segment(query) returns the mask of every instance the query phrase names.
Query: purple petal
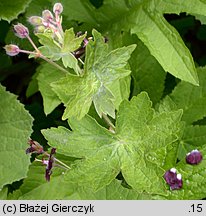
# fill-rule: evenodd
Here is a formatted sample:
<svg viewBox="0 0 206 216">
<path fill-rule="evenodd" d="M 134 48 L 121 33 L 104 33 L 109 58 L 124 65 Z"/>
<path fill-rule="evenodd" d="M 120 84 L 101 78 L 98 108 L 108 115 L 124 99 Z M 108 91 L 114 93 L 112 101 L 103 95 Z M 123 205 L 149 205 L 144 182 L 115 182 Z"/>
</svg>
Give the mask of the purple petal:
<svg viewBox="0 0 206 216">
<path fill-rule="evenodd" d="M 195 150 L 191 151 L 191 152 L 187 154 L 186 158 L 186 162 L 189 164 L 193 165 L 198 164 L 201 162 L 203 157 L 202 156 L 201 152 L 197 150 Z"/>
</svg>

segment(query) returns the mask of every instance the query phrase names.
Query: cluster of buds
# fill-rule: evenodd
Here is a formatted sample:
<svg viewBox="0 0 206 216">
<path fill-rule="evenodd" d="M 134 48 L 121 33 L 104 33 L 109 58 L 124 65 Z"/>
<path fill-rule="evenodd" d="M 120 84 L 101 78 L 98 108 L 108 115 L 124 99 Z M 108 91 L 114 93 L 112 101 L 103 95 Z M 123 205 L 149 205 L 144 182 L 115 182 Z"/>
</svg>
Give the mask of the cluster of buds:
<svg viewBox="0 0 206 216">
<path fill-rule="evenodd" d="M 57 38 L 57 42 L 61 44 L 63 41 L 63 35 L 64 35 L 61 23 L 62 23 L 62 19 L 60 16 L 63 10 L 63 7 L 61 3 L 58 3 L 54 4 L 53 9 L 54 15 L 48 10 L 44 10 L 42 13 L 42 17 L 36 16 L 34 16 L 30 17 L 28 21 L 33 25 L 35 26 L 34 32 L 37 33 L 41 33 L 47 31 L 47 30 L 53 32 L 54 36 L 54 38 Z M 29 35 L 29 31 L 27 27 L 20 23 L 17 24 L 12 27 L 16 36 L 22 39 L 27 38 L 35 50 L 37 52 L 33 52 L 25 50 L 20 49 L 18 46 L 13 44 L 7 45 L 3 48 L 6 50 L 7 55 L 12 56 L 18 55 L 20 53 L 33 54 L 38 57 L 41 57 L 40 52 L 32 40 Z"/>
<path fill-rule="evenodd" d="M 63 43 L 63 36 L 62 21 L 62 17 L 60 17 L 61 12 L 62 14 L 63 8 L 63 7 L 61 3 L 55 3 L 53 7 L 53 14 L 50 10 L 46 10 L 42 11 L 42 17 L 36 16 L 31 16 L 28 20 L 34 27 L 34 32 L 37 33 L 42 33 L 46 31 L 54 33 L 53 34 L 53 38 L 58 40 L 56 40 L 56 41 L 61 44 Z"/>
<path fill-rule="evenodd" d="M 65 169 L 70 169 L 70 167 L 69 167 L 65 164 L 56 158 L 54 156 L 56 152 L 56 148 L 52 148 L 50 154 L 46 153 L 43 148 L 38 142 L 31 139 L 30 140 L 29 138 L 28 143 L 30 146 L 30 147 L 26 149 L 26 154 L 33 153 L 40 154 L 38 155 L 43 155 L 43 156 L 42 160 L 36 159 L 34 160 L 40 162 L 44 165 L 46 165 L 45 175 L 45 179 L 48 181 L 50 181 L 50 175 L 51 177 L 53 167 L 57 166 L 58 167 Z M 44 158 L 47 157 L 47 159 Z"/>
<path fill-rule="evenodd" d="M 164 176 L 163 176 L 166 182 L 170 187 L 171 190 L 180 189 L 182 188 L 183 184 L 183 183 L 182 179 L 181 174 L 177 174 L 175 168 L 171 168 L 171 169 L 165 172 Z M 186 163 L 193 165 L 195 165 L 199 164 L 202 160 L 203 157 L 202 156 L 201 152 L 196 149 L 194 150 L 193 150 L 186 155 Z"/>
<path fill-rule="evenodd" d="M 64 32 L 62 26 L 62 18 L 61 14 L 63 10 L 63 7 L 61 3 L 55 3 L 53 7 L 53 14 L 50 10 L 46 10 L 42 11 L 42 16 L 31 16 L 28 20 L 34 27 L 34 33 L 45 33 L 49 35 L 53 40 L 58 47 L 62 48 L 64 44 Z M 20 53 L 25 53 L 31 55 L 36 58 L 41 58 L 57 68 L 63 72 L 65 73 L 69 72 L 67 70 L 56 63 L 51 59 L 47 58 L 47 56 L 44 56 L 42 52 L 37 47 L 29 35 L 29 31 L 28 28 L 20 23 L 19 23 L 13 27 L 15 35 L 20 38 L 23 39 L 25 38 L 29 40 L 34 49 L 34 51 L 24 50 L 20 49 L 17 45 L 11 44 L 5 46 L 4 48 L 6 51 L 7 55 L 12 56 L 18 55 Z M 76 57 L 83 65 L 84 63 L 80 58 L 85 52 L 85 48 L 91 38 L 87 39 L 85 38 L 83 42 L 83 46 L 71 53 L 74 57 Z M 79 36 L 83 33 L 78 33 L 77 36 Z"/>
</svg>

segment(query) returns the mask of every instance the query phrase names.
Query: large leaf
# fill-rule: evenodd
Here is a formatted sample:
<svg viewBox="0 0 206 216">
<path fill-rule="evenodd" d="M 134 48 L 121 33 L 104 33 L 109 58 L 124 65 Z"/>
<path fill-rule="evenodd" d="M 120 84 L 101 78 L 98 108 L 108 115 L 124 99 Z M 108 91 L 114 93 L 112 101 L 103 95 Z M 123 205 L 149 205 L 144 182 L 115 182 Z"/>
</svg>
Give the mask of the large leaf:
<svg viewBox="0 0 206 216">
<path fill-rule="evenodd" d="M 113 84 L 120 79 L 126 77 L 130 74 L 130 71 L 125 69 L 125 65 L 136 45 L 131 45 L 127 47 L 118 48 L 112 51 L 108 51 L 108 46 L 104 43 L 104 39 L 98 32 L 94 30 L 93 32 L 94 40 L 89 42 L 86 49 L 86 58 L 84 68 L 84 72 L 83 76 L 77 76 L 69 75 L 59 81 L 52 83 L 53 90 L 54 90 L 66 107 L 63 117 L 65 119 L 74 116 L 81 118 L 87 113 L 93 101 L 96 110 L 100 117 L 102 117 L 102 114 L 108 114 L 114 118 L 115 114 L 115 104 L 119 104 L 124 98 L 124 96 L 120 96 L 118 91 L 114 88 Z M 117 102 L 117 96 L 120 99 Z M 123 91 L 124 89 L 120 90 Z"/>
<path fill-rule="evenodd" d="M 61 127 L 47 130 L 43 130 L 43 134 L 48 141 L 50 145 L 57 147 L 57 150 L 66 155 L 81 158 L 65 176 L 66 181 L 73 182 L 80 186 L 82 185 L 91 187 L 95 190 L 102 188 L 111 182 L 121 170 L 122 174 L 129 185 L 139 192 L 163 194 L 167 193 L 165 184 L 162 177 L 165 170 L 165 164 L 169 148 L 176 152 L 177 146 L 173 144 L 178 138 L 180 126 L 181 111 L 158 113 L 151 108 L 151 103 L 146 93 L 142 93 L 129 102 L 125 100 L 120 106 L 116 124 L 116 133 L 114 134 L 97 124 L 95 120 L 88 116 L 79 121 L 72 119 L 69 122 L 72 129 L 72 132 L 65 128 Z"/>
<path fill-rule="evenodd" d="M 16 0 L 14 1 L 8 0 L 6 1 L 1 1 L 0 4 L 0 20 L 2 19 L 7 21 L 9 22 L 16 18 L 21 13 L 23 13 L 28 6 L 31 1 L 32 0 Z"/>
<path fill-rule="evenodd" d="M 2 174 L 0 180 L 0 189 L 5 185 L 21 179 L 26 177 L 28 169 L 30 163 L 30 159 L 28 155 L 26 155 L 25 151 L 27 147 L 27 141 L 31 134 L 32 130 L 32 118 L 24 108 L 22 104 L 21 104 L 16 100 L 16 96 L 8 92 L 6 92 L 4 87 L 0 86 L 0 124 L 1 128 L 0 133 L 0 169 Z"/>
<path fill-rule="evenodd" d="M 183 116 L 183 120 L 187 122 L 189 124 L 201 119 L 206 116 L 206 108 L 205 110 L 206 102 L 206 69 L 205 67 L 203 68 L 198 68 L 198 74 L 200 81 L 200 86 L 198 87 L 182 81 L 178 84 L 170 95 L 171 98 L 178 108 L 180 108 L 184 110 Z"/>
</svg>

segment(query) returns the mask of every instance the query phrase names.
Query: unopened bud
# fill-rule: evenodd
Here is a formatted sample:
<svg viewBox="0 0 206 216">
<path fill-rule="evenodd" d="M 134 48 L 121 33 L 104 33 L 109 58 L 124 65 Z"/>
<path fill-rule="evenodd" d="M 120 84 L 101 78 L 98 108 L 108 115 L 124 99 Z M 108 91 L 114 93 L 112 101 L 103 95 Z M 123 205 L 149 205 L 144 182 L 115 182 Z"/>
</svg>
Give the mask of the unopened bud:
<svg viewBox="0 0 206 216">
<path fill-rule="evenodd" d="M 20 50 L 18 46 L 11 44 L 9 45 L 7 45 L 3 48 L 6 50 L 6 54 L 10 56 L 14 56 L 18 54 L 19 54 Z"/>
<path fill-rule="evenodd" d="M 60 14 L 62 13 L 63 9 L 63 7 L 61 3 L 55 3 L 53 7 L 53 11 L 54 13 L 59 15 Z"/>
<path fill-rule="evenodd" d="M 202 160 L 203 157 L 202 156 L 201 152 L 196 149 L 194 150 L 193 150 L 186 155 L 186 162 L 192 165 L 199 164 Z"/>
<path fill-rule="evenodd" d="M 29 138 L 28 143 L 30 146 L 30 147 L 26 149 L 26 154 L 31 153 L 35 153 L 40 154 L 44 153 L 43 147 L 37 142 L 31 139 L 30 140 Z"/>
<path fill-rule="evenodd" d="M 28 20 L 32 25 L 37 26 L 42 25 L 42 23 L 43 19 L 41 17 L 37 16 L 31 16 Z"/>
<path fill-rule="evenodd" d="M 53 20 L 53 18 L 54 18 L 52 13 L 48 10 L 44 10 L 42 13 L 42 18 L 47 22 L 51 22 L 49 21 Z"/>
<path fill-rule="evenodd" d="M 16 36 L 20 38 L 25 38 L 29 35 L 29 31 L 27 27 L 26 27 L 20 23 L 16 24 L 18 25 L 14 25 L 14 31 Z"/>
<path fill-rule="evenodd" d="M 45 30 L 46 29 L 45 26 L 41 25 L 40 26 L 36 26 L 34 29 L 34 33 L 36 34 L 37 33 L 43 33 Z"/>
</svg>

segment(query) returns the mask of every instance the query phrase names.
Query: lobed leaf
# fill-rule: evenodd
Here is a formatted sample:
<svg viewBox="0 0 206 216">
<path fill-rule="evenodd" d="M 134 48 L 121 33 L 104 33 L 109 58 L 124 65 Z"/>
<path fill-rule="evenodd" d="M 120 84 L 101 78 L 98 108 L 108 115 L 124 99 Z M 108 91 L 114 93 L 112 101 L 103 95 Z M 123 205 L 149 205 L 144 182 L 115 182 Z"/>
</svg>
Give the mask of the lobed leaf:
<svg viewBox="0 0 206 216">
<path fill-rule="evenodd" d="M 49 144 L 56 147 L 58 151 L 68 156 L 72 156 L 83 159 L 77 160 L 73 167 L 69 172 L 65 174 L 65 181 L 77 184 L 79 187 L 83 185 L 91 188 L 94 190 L 98 190 L 109 184 L 117 175 L 121 171 L 127 183 L 140 193 L 144 192 L 149 193 L 163 194 L 167 193 L 165 184 L 162 177 L 165 169 L 164 167 L 169 148 L 173 150 L 177 149 L 177 145 L 173 145 L 178 138 L 180 127 L 180 123 L 181 111 L 157 113 L 151 107 L 151 103 L 146 93 L 141 93 L 129 102 L 125 101 L 121 104 L 117 117 L 116 128 L 116 133 L 114 134 L 102 127 L 92 118 L 88 116 L 79 121 L 70 118 L 69 122 L 72 129 L 72 133 L 67 129 L 60 127 L 56 129 L 43 130 L 42 133 L 49 142 Z M 171 157 L 170 160 L 175 161 Z"/>
<path fill-rule="evenodd" d="M 80 119 L 88 113 L 90 106 L 93 101 L 96 111 L 101 118 L 103 114 L 107 114 L 115 118 L 115 104 L 119 105 L 121 101 L 125 97 L 120 97 L 119 93 L 116 89 L 112 87 L 113 83 L 120 84 L 117 83 L 120 79 L 128 76 L 130 72 L 124 68 L 126 65 L 129 58 L 135 47 L 135 45 L 119 48 L 110 52 L 108 51 L 108 47 L 100 33 L 94 30 L 93 33 L 94 37 L 94 41 L 90 41 L 86 48 L 86 58 L 84 68 L 84 73 L 81 77 L 70 75 L 52 84 L 53 89 L 66 107 L 63 117 L 64 120 L 70 117 L 75 116 Z M 116 99 L 119 98 L 119 101 Z"/>
</svg>

